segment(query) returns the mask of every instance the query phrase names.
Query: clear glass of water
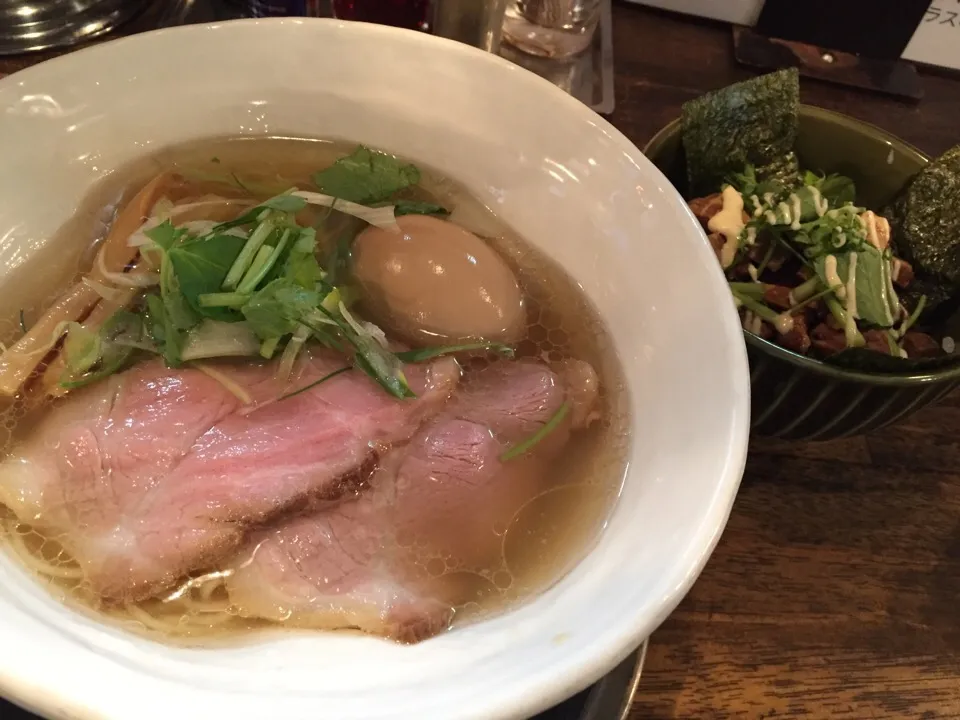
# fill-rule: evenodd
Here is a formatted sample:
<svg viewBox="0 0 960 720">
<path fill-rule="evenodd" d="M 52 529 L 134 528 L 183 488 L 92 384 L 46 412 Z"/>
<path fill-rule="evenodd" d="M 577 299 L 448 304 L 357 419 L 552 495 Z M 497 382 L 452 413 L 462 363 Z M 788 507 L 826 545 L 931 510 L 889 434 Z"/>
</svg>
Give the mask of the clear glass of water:
<svg viewBox="0 0 960 720">
<path fill-rule="evenodd" d="M 558 59 L 569 58 L 582 52 L 590 46 L 599 22 L 601 0 L 509 0 L 503 27 L 503 39 L 518 49 L 534 55 Z"/>
</svg>

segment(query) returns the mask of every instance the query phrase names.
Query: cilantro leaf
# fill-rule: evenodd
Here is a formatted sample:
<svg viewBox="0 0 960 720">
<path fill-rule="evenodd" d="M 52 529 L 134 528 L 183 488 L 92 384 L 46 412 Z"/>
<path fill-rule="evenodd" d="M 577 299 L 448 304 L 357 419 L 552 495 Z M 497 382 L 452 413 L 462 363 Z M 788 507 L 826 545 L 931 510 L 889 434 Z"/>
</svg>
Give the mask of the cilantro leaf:
<svg viewBox="0 0 960 720">
<path fill-rule="evenodd" d="M 148 331 L 154 341 L 160 349 L 166 364 L 171 367 L 178 367 L 181 363 L 182 333 L 176 328 L 169 315 L 161 297 L 155 294 L 147 295 L 147 310 L 145 319 Z"/>
<path fill-rule="evenodd" d="M 179 280 L 176 275 L 168 254 L 162 259 L 160 284 L 161 296 L 166 312 L 170 320 L 176 328 L 181 330 L 190 328 L 198 322 L 198 317 L 189 304 L 181 291 Z"/>
<path fill-rule="evenodd" d="M 313 181 L 323 193 L 359 204 L 370 205 L 388 200 L 394 193 L 419 182 L 420 173 L 416 166 L 404 162 L 390 155 L 359 146 L 353 153 L 338 160 L 329 167 L 314 174 Z"/>
<path fill-rule="evenodd" d="M 164 252 L 170 250 L 179 240 L 184 232 L 175 228 L 169 220 L 165 220 L 164 222 L 144 232 L 144 234 L 160 247 Z"/>
<path fill-rule="evenodd" d="M 316 244 L 316 231 L 312 228 L 301 228 L 299 238 L 289 251 L 282 267 L 278 264 L 271 278 L 280 275 L 307 289 L 313 289 L 323 276 L 322 270 L 315 256 Z"/>
<path fill-rule="evenodd" d="M 202 308 L 197 300 L 199 295 L 218 291 L 226 275 L 245 243 L 245 239 L 234 235 L 216 234 L 216 235 L 192 239 L 177 245 L 167 252 L 175 272 L 180 291 L 192 309 L 202 315 L 215 319 L 228 321 L 241 319 L 236 312 L 227 308 Z"/>
<path fill-rule="evenodd" d="M 849 203 L 854 203 L 856 198 L 856 188 L 853 180 L 845 176 L 833 174 L 825 177 L 816 184 L 822 195 L 829 203 L 830 206 L 834 208 L 841 207 Z"/>
<path fill-rule="evenodd" d="M 251 299 L 240 309 L 250 326 L 259 337 L 264 340 L 275 337 L 280 337 L 295 331 L 301 318 L 315 309 L 321 300 L 320 294 L 313 290 L 304 288 L 289 279 L 280 278 L 273 281 L 251 297 Z"/>
</svg>

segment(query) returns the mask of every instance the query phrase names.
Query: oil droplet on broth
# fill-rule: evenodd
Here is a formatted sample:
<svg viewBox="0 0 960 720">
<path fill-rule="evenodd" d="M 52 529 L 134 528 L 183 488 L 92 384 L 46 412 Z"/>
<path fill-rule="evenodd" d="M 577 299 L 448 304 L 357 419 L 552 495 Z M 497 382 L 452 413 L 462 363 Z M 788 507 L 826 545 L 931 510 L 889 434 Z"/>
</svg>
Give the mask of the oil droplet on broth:
<svg viewBox="0 0 960 720">
<path fill-rule="evenodd" d="M 580 557 L 571 557 L 569 551 L 572 543 L 581 543 L 585 537 L 590 537 L 599 511 L 607 506 L 608 500 L 598 487 L 585 484 L 569 484 L 546 490 L 527 502 L 517 513 L 508 528 L 503 541 L 503 559 L 505 567 L 516 581 L 510 592 L 511 596 L 520 596 L 543 589 L 545 585 L 560 578 Z M 578 507 L 579 511 L 575 513 L 568 511 L 572 507 Z"/>
<path fill-rule="evenodd" d="M 476 572 L 463 570 L 455 570 L 446 573 L 432 581 L 430 586 L 433 596 L 457 609 L 458 617 L 470 616 L 483 612 L 488 609 L 491 604 L 497 604 L 498 600 L 502 595 L 502 591 L 488 578 Z"/>
<path fill-rule="evenodd" d="M 435 577 L 439 577 L 446 572 L 446 563 L 440 558 L 434 557 L 427 561 L 425 569 L 430 576 Z"/>
</svg>

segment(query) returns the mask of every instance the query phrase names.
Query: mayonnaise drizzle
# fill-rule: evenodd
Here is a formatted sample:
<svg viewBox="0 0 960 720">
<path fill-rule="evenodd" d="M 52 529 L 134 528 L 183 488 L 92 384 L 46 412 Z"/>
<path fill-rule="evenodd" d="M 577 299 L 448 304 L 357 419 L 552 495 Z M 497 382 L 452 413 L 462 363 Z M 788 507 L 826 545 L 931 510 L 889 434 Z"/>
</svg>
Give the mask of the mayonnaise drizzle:
<svg viewBox="0 0 960 720">
<path fill-rule="evenodd" d="M 834 291 L 838 298 L 843 299 L 845 296 L 846 290 L 837 272 L 837 260 L 835 256 L 831 255 L 827 255 L 825 259 L 825 272 L 827 283 L 830 289 Z"/>
<path fill-rule="evenodd" d="M 791 193 L 790 200 L 792 204 L 792 216 L 791 229 L 796 230 L 800 230 L 801 206 L 801 198 L 795 193 Z"/>
<path fill-rule="evenodd" d="M 794 327 L 794 318 L 788 311 L 777 315 L 774 325 L 779 334 L 785 334 L 791 331 Z"/>
<path fill-rule="evenodd" d="M 782 217 L 784 224 L 791 224 L 792 220 L 791 211 L 790 206 L 785 202 L 780 202 L 777 207 L 779 212 Z"/>
<path fill-rule="evenodd" d="M 846 320 L 844 329 L 846 342 L 847 346 L 852 346 L 856 343 L 857 335 L 856 319 L 857 315 L 856 290 L 856 275 L 857 253 L 852 251 L 849 255 L 849 268 L 848 277 L 845 289 L 846 299 L 845 307 L 846 315 Z"/>
<path fill-rule="evenodd" d="M 828 201 L 823 198 L 819 189 L 815 186 L 808 186 L 817 216 L 822 217 L 827 212 L 829 205 Z"/>
<path fill-rule="evenodd" d="M 739 246 L 739 237 L 744 228 L 743 215 L 743 198 L 736 189 L 728 185 L 722 191 L 723 207 L 708 222 L 709 231 L 720 233 L 726 238 L 720 254 L 721 266 L 726 269 L 732 264 Z"/>
</svg>

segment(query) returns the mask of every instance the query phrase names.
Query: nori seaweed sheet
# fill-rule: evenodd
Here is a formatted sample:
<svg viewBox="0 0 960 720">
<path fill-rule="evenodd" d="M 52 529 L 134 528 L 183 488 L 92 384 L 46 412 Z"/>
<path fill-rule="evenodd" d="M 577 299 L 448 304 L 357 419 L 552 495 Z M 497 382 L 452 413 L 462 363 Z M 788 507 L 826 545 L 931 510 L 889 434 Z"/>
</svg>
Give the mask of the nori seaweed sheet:
<svg viewBox="0 0 960 720">
<path fill-rule="evenodd" d="M 898 256 L 910 262 L 916 276 L 906 297 L 914 301 L 922 294 L 927 295 L 927 314 L 935 312 L 937 307 L 960 292 L 960 146 L 956 146 L 928 165 L 909 182 L 891 204 L 882 213 L 890 223 L 892 242 Z"/>
<path fill-rule="evenodd" d="M 686 154 L 689 189 L 692 196 L 704 195 L 718 191 L 724 178 L 734 172 L 741 172 L 748 163 L 758 168 L 758 177 L 764 179 L 759 170 L 780 176 L 786 163 L 788 169 L 796 163 L 795 157 L 790 161 L 797 134 L 799 121 L 799 73 L 795 67 L 761 76 L 720 89 L 685 103 L 682 108 L 683 126 L 683 142 Z"/>
<path fill-rule="evenodd" d="M 785 188 L 791 188 L 802 184 L 799 161 L 794 151 L 788 153 L 776 159 L 767 165 L 756 168 L 756 175 L 760 181 L 769 181 L 777 183 Z"/>
</svg>

